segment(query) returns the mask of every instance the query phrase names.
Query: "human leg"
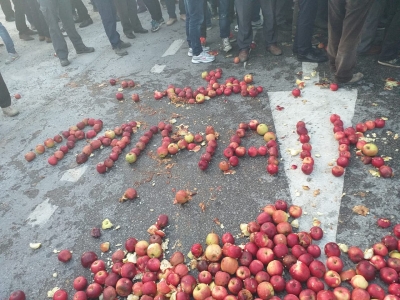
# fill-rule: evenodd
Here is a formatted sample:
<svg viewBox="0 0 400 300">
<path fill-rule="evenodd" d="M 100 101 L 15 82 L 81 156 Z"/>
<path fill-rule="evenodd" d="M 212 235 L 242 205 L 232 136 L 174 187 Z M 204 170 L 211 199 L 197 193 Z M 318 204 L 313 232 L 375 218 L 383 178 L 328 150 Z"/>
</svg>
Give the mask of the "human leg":
<svg viewBox="0 0 400 300">
<path fill-rule="evenodd" d="M 296 33 L 294 40 L 293 47 L 293 52 L 297 54 L 303 55 L 307 55 L 311 51 L 312 47 L 311 43 L 314 27 L 314 23 L 317 12 L 317 4 L 315 0 L 299 0 L 299 9 L 297 22 Z"/>
<path fill-rule="evenodd" d="M 130 13 L 128 9 L 128 1 L 126 0 L 114 0 L 115 7 L 119 17 L 120 17 L 121 23 L 123 30 L 124 33 L 130 35 L 133 31 L 133 26 L 131 23 L 130 17 Z"/>
<path fill-rule="evenodd" d="M 16 52 L 13 41 L 10 36 L 7 30 L 1 22 L 0 23 L 0 35 L 6 47 L 8 53 L 16 53 Z"/>
<path fill-rule="evenodd" d="M 396 58 L 398 53 L 400 41 L 400 1 L 393 1 L 391 4 L 391 12 L 393 13 L 390 17 L 382 47 L 381 53 L 379 57 L 379 63 L 390 61 Z"/>
<path fill-rule="evenodd" d="M 14 16 L 14 12 L 12 8 L 10 0 L 0 0 L 0 5 L 3 12 L 5 16 L 6 21 L 10 22 L 15 20 Z"/>
<path fill-rule="evenodd" d="M 50 35 L 48 26 L 41 11 L 40 10 L 39 3 L 35 0 L 26 0 L 27 9 L 31 12 L 31 15 L 33 24 L 36 28 L 40 37 L 45 37 L 50 38 Z"/>
<path fill-rule="evenodd" d="M 111 1 L 113 0 L 93 0 L 95 3 L 97 8 L 98 8 L 102 21 L 106 34 L 113 48 L 114 49 L 118 47 L 121 41 L 120 36 L 116 29 L 116 11 L 115 7 Z"/>
<path fill-rule="evenodd" d="M 252 17 L 252 0 L 235 0 L 235 4 L 237 12 L 237 16 L 239 25 L 237 37 L 237 43 L 240 50 L 244 50 L 248 51 L 250 47 L 252 41 L 253 35 L 251 23 Z"/>
<path fill-rule="evenodd" d="M 276 0 L 261 0 L 260 3 L 264 21 L 263 24 L 263 33 L 266 45 L 267 50 L 274 55 L 281 55 L 282 51 L 277 45 L 277 28 L 275 20 L 275 10 Z"/>
<path fill-rule="evenodd" d="M 177 19 L 177 17 L 175 11 L 175 0 L 165 0 L 165 3 L 167 8 L 167 12 L 169 16 L 170 19 Z"/>
</svg>

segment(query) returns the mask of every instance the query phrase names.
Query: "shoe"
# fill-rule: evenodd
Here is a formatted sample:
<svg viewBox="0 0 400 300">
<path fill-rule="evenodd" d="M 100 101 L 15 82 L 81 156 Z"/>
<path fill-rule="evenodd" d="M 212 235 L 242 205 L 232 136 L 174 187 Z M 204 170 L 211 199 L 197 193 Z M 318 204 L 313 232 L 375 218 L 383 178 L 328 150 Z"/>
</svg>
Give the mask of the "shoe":
<svg viewBox="0 0 400 300">
<path fill-rule="evenodd" d="M 126 37 L 130 39 L 133 39 L 137 37 L 131 32 L 127 32 L 126 34 L 125 32 Z"/>
<path fill-rule="evenodd" d="M 16 109 L 10 106 L 7 107 L 3 108 L 2 107 L 3 114 L 4 114 L 11 117 L 19 114 L 19 111 Z"/>
<path fill-rule="evenodd" d="M 180 18 L 182 21 L 186 21 L 186 14 L 182 14 L 181 13 Z"/>
<path fill-rule="evenodd" d="M 324 54 L 321 52 L 319 53 L 315 51 L 311 51 L 306 55 L 302 55 L 297 53 L 297 57 L 298 61 L 303 62 L 311 62 L 320 63 L 324 62 L 328 60 L 328 57 Z"/>
<path fill-rule="evenodd" d="M 19 34 L 19 38 L 22 40 L 27 41 L 33 40 L 35 39 L 27 34 Z"/>
<path fill-rule="evenodd" d="M 46 44 L 47 43 L 52 43 L 52 39 L 49 37 L 45 37 Z"/>
<path fill-rule="evenodd" d="M 212 26 L 210 25 L 206 27 L 207 32 L 208 31 L 212 29 Z"/>
<path fill-rule="evenodd" d="M 272 54 L 276 56 L 278 56 L 282 54 L 282 50 L 275 44 L 272 45 L 268 47 L 267 46 L 267 51 L 268 51 Z"/>
<path fill-rule="evenodd" d="M 139 7 L 138 6 L 137 13 L 142 13 L 146 11 L 147 11 L 147 7 L 143 6 Z"/>
<path fill-rule="evenodd" d="M 154 32 L 158 31 L 161 27 L 159 23 L 157 21 L 153 20 L 151 22 L 151 31 Z"/>
<path fill-rule="evenodd" d="M 382 47 L 378 45 L 372 45 L 369 50 L 364 52 L 358 53 L 359 56 L 364 56 L 377 55 L 381 53 L 381 51 Z"/>
<path fill-rule="evenodd" d="M 79 54 L 90 53 L 95 51 L 96 50 L 92 47 L 86 47 L 79 50 L 76 50 L 76 53 Z"/>
<path fill-rule="evenodd" d="M 87 27 L 88 26 L 92 24 L 93 24 L 93 20 L 89 17 L 89 18 L 83 21 L 82 22 L 79 26 L 81 28 Z"/>
<path fill-rule="evenodd" d="M 134 30 L 134 33 L 148 33 L 148 30 L 143 28 L 142 28 L 138 30 Z"/>
<path fill-rule="evenodd" d="M 169 26 L 175 23 L 176 21 L 177 23 L 177 19 L 175 18 L 169 18 L 169 19 L 166 23 L 167 26 Z"/>
<path fill-rule="evenodd" d="M 251 22 L 253 30 L 254 29 L 261 29 L 263 25 L 263 22 L 261 18 L 257 21 L 255 22 L 251 21 L 253 22 Z"/>
<path fill-rule="evenodd" d="M 38 34 L 38 32 L 30 29 L 28 29 L 25 33 L 25 34 L 32 35 Z"/>
<path fill-rule="evenodd" d="M 45 37 L 44 36 L 40 36 L 39 34 L 39 41 L 45 41 Z"/>
<path fill-rule="evenodd" d="M 74 23 L 80 23 L 84 21 L 83 19 L 79 18 L 79 17 L 74 15 L 73 20 L 74 18 Z"/>
<path fill-rule="evenodd" d="M 127 42 L 120 41 L 120 42 L 118 47 L 123 49 L 131 47 L 131 43 Z"/>
<path fill-rule="evenodd" d="M 350 81 L 343 83 L 340 84 L 346 85 L 350 85 L 358 82 L 362 79 L 364 75 L 363 74 L 359 72 L 360 73 L 353 74 L 352 79 Z"/>
<path fill-rule="evenodd" d="M 9 22 L 14 22 L 15 20 L 15 18 L 14 17 L 13 17 L 6 18 L 6 21 Z"/>
<path fill-rule="evenodd" d="M 18 53 L 8 53 L 9 55 L 8 59 L 4 62 L 7 64 L 9 64 L 16 60 L 20 57 Z"/>
<path fill-rule="evenodd" d="M 161 18 L 161 19 L 157 21 L 160 25 L 166 24 L 165 23 L 165 22 L 164 18 Z"/>
<path fill-rule="evenodd" d="M 244 49 L 240 51 L 238 56 L 241 63 L 242 62 L 246 62 L 248 59 L 249 54 L 249 50 L 248 49 Z"/>
<path fill-rule="evenodd" d="M 62 67 L 68 66 L 70 63 L 71 62 L 67 59 L 60 59 L 60 63 Z"/>
<path fill-rule="evenodd" d="M 128 55 L 128 52 L 120 47 L 115 47 L 117 48 L 114 48 L 115 53 L 120 56 L 123 56 Z"/>
<path fill-rule="evenodd" d="M 277 25 L 278 30 L 283 31 L 292 31 L 292 25 L 285 22 L 286 23 L 283 23 L 279 25 Z"/>
<path fill-rule="evenodd" d="M 194 56 L 192 58 L 192 63 L 198 64 L 199 63 L 209 63 L 215 60 L 215 56 L 211 55 L 205 51 L 204 51 L 199 54 L 200 55 Z"/>
<path fill-rule="evenodd" d="M 223 46 L 223 50 L 226 52 L 229 52 L 232 48 L 231 44 L 230 43 L 229 38 L 223 38 L 222 41 Z"/>
<path fill-rule="evenodd" d="M 193 52 L 192 48 L 189 48 L 188 52 L 188 56 L 191 57 L 193 57 Z M 210 50 L 210 48 L 205 46 L 202 46 L 202 50 L 206 52 Z"/>
<path fill-rule="evenodd" d="M 400 68 L 400 58 L 398 57 L 392 60 L 378 60 L 378 63 L 382 65 L 391 67 Z"/>
</svg>

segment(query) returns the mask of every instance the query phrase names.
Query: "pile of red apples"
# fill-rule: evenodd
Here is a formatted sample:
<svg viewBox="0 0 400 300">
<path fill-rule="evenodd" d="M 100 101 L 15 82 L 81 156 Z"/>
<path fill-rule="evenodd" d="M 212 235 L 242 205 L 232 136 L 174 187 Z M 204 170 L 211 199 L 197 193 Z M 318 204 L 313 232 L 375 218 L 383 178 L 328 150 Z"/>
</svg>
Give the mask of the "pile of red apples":
<svg viewBox="0 0 400 300">
<path fill-rule="evenodd" d="M 399 273 L 400 269 L 400 224 L 393 226 L 393 235 L 386 235 L 369 249 L 363 251 L 359 248 L 328 242 L 323 250 L 315 242 L 323 238 L 323 230 L 318 226 L 312 226 L 308 232 L 304 231 L 297 232 L 292 225 L 302 214 L 301 207 L 294 205 L 289 206 L 284 200 L 278 200 L 273 204 L 266 205 L 254 221 L 241 225 L 242 237 L 246 236 L 249 240 L 237 244 L 233 235 L 227 232 L 220 236 L 215 233 L 208 234 L 204 244 L 199 242 L 192 245 L 188 256 L 192 261 L 185 261 L 184 254 L 178 251 L 173 253 L 167 260 L 161 244 L 165 235 L 164 229 L 168 224 L 168 216 L 160 215 L 155 224 L 148 228 L 149 240 L 141 240 L 131 237 L 126 240 L 124 249 L 119 249 L 110 254 L 109 242 L 99 245 L 104 257 L 111 256 L 100 260 L 95 252 L 89 251 L 82 254 L 81 259 L 82 266 L 91 270 L 92 280 L 79 275 L 73 282 L 74 300 L 97 299 L 102 294 L 103 300 L 114 300 L 119 298 L 150 300 L 188 300 L 192 298 L 196 300 L 243 300 L 247 299 L 322 300 L 330 299 L 347 300 L 353 299 L 362 300 L 376 299 L 393 300 L 400 299 Z M 66 263 L 72 259 L 70 250 L 63 250 L 58 255 L 59 261 Z M 69 299 L 65 288 L 54 293 L 53 299 L 62 300 Z M 16 291 L 10 296 L 9 300 L 26 299 L 23 291 Z M 388 228 L 392 224 L 386 219 L 378 219 L 378 226 Z M 327 259 L 325 263 L 321 257 L 322 250 Z"/>
<path fill-rule="evenodd" d="M 179 88 L 173 85 L 169 85 L 166 91 L 154 91 L 154 97 L 157 101 L 166 96 L 174 103 L 178 102 L 192 104 L 201 104 L 210 99 L 222 95 L 229 96 L 233 93 L 236 94 L 240 94 L 244 97 L 251 96 L 249 97 L 254 97 L 263 92 L 263 88 L 260 86 L 256 86 L 252 85 L 253 81 L 253 77 L 252 74 L 246 74 L 242 81 L 234 77 L 230 77 L 226 79 L 224 84 L 217 82 L 222 76 L 222 68 L 209 71 L 210 72 L 205 71 L 201 74 L 202 78 L 208 82 L 207 88 L 202 86 L 194 90 L 190 87 Z"/>
<path fill-rule="evenodd" d="M 308 142 L 310 141 L 310 137 L 308 134 L 308 130 L 307 130 L 305 122 L 301 121 L 299 121 L 296 125 L 296 131 L 299 136 L 299 141 L 301 142 L 302 146 L 302 150 L 300 153 L 300 157 L 302 160 L 302 165 L 301 169 L 304 174 L 309 175 L 313 172 L 314 161 L 311 155 L 312 145 Z"/>
<path fill-rule="evenodd" d="M 337 177 L 342 176 L 346 167 L 349 165 L 351 156 L 350 147 L 351 145 L 355 145 L 357 149 L 356 154 L 357 156 L 361 156 L 361 161 L 365 164 L 372 164 L 379 172 L 380 177 L 387 178 L 393 177 L 393 172 L 391 168 L 385 165 L 385 161 L 382 157 L 378 156 L 378 148 L 374 143 L 366 142 L 363 138 L 366 131 L 376 128 L 383 128 L 385 125 L 385 120 L 378 118 L 375 121 L 369 120 L 364 123 L 360 123 L 356 124 L 355 128 L 351 127 L 344 129 L 342 120 L 338 114 L 331 114 L 330 120 L 334 127 L 333 130 L 335 138 L 339 144 L 339 157 L 336 162 L 337 165 L 332 168 L 332 174 Z"/>
<path fill-rule="evenodd" d="M 115 96 L 118 101 L 120 101 L 124 100 L 124 95 L 122 91 L 123 90 L 129 88 L 134 88 L 136 85 L 134 81 L 130 79 L 125 79 L 127 80 L 122 80 L 121 82 L 119 91 L 117 92 Z M 139 102 L 140 99 L 139 98 L 138 94 L 134 93 L 131 97 L 134 102 Z M 109 80 L 109 82 L 111 86 L 115 86 L 116 85 L 118 81 L 115 79 L 113 78 Z"/>
</svg>

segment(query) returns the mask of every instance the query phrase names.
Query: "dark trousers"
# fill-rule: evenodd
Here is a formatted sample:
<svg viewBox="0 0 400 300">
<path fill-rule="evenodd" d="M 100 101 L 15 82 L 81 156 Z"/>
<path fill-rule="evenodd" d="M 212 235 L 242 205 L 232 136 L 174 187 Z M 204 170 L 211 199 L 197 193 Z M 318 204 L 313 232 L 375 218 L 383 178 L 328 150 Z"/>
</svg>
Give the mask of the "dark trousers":
<svg viewBox="0 0 400 300">
<path fill-rule="evenodd" d="M 143 28 L 142 27 L 141 23 L 137 15 L 137 4 L 135 0 L 114 0 L 114 3 L 117 11 L 120 18 L 124 33 L 131 33 L 134 31 L 139 31 Z"/>
<path fill-rule="evenodd" d="M 12 8 L 10 0 L 0 0 L 0 5 L 3 12 L 7 21 L 9 19 L 13 17 L 14 17 L 14 12 Z"/>
<path fill-rule="evenodd" d="M 277 0 L 260 0 L 260 3 L 264 21 L 263 24 L 263 35 L 266 45 L 266 47 L 270 47 L 272 45 L 277 43 L 277 31 L 275 15 L 275 10 Z M 279 0 L 277 1 L 281 1 L 283 0 Z"/>
<path fill-rule="evenodd" d="M 397 0 L 396 1 L 392 0 L 389 4 L 391 9 L 389 9 L 390 13 L 388 20 L 388 24 L 386 29 L 385 36 L 382 46 L 382 50 L 378 60 L 391 60 L 396 58 L 399 50 L 400 40 L 400 2 Z"/>
<path fill-rule="evenodd" d="M 238 26 L 237 43 L 240 50 L 248 50 L 253 39 L 253 35 L 251 23 L 252 19 L 252 0 L 235 0 L 235 5 L 237 12 L 237 16 L 239 27 Z"/>
<path fill-rule="evenodd" d="M 186 20 L 186 34 L 189 47 L 192 48 L 194 56 L 198 56 L 202 52 L 202 48 L 200 40 L 201 31 L 201 27 L 204 20 L 204 0 L 185 0 Z"/>
<path fill-rule="evenodd" d="M 177 18 L 175 11 L 175 0 L 165 0 L 165 5 L 166 3 L 167 11 L 170 19 L 171 18 Z M 185 9 L 184 0 L 179 0 L 179 10 L 181 15 L 184 14 L 186 14 Z"/>
<path fill-rule="evenodd" d="M 88 11 L 86 7 L 82 1 L 83 0 L 71 0 L 72 7 L 77 10 L 77 12 L 79 19 L 84 20 L 86 20 L 90 18 Z"/>
<path fill-rule="evenodd" d="M 158 0 L 143 0 L 144 3 L 146 7 L 147 7 L 152 19 L 156 21 L 159 21 L 162 17 L 162 13 L 160 4 Z"/>
<path fill-rule="evenodd" d="M 121 40 L 120 41 L 120 36 L 116 29 L 116 9 L 113 0 L 92 0 L 95 4 L 99 11 L 106 34 L 113 48 L 117 48 Z"/>
<path fill-rule="evenodd" d="M 33 25 L 35 26 L 37 31 L 40 36 L 42 36 L 50 38 L 50 35 L 48 26 L 40 9 L 39 3 L 35 0 L 26 0 L 27 9 L 28 9 L 32 18 Z"/>
<path fill-rule="evenodd" d="M 357 46 L 360 41 L 362 28 L 371 5 L 374 0 L 329 0 L 328 44 L 328 56 L 331 70 L 335 72 L 335 79 L 339 82 L 347 82 L 351 80 L 356 62 L 357 50 Z"/>
<path fill-rule="evenodd" d="M 68 59 L 68 49 L 67 44 L 59 27 L 58 20 L 61 19 L 63 26 L 67 33 L 69 38 L 73 45 L 76 50 L 83 49 L 85 46 L 80 35 L 76 30 L 75 24 L 73 19 L 71 2 L 68 0 L 39 0 L 40 8 L 48 26 L 54 49 L 59 59 Z"/>
<path fill-rule="evenodd" d="M 225 38 L 229 37 L 230 33 L 230 27 L 231 21 L 229 13 L 229 10 L 230 2 L 233 2 L 233 0 L 219 0 L 219 11 L 218 9 L 219 17 L 220 37 Z"/>
<path fill-rule="evenodd" d="M 5 108 L 11 105 L 11 99 L 9 91 L 7 87 L 1 74 L 0 75 L 0 106 L 1 108 Z"/>
<path fill-rule="evenodd" d="M 293 52 L 302 55 L 307 55 L 310 51 L 312 47 L 311 43 L 314 27 L 314 22 L 316 17 L 318 6 L 317 2 L 314 0 L 299 0 L 298 2 L 299 8 L 296 32 L 293 45 Z"/>
<path fill-rule="evenodd" d="M 19 34 L 23 34 L 27 32 L 29 29 L 27 25 L 26 26 L 25 12 L 26 14 L 25 8 L 26 10 L 26 1 L 24 0 L 13 0 L 15 12 L 15 23 L 16 27 L 19 32 Z"/>
</svg>

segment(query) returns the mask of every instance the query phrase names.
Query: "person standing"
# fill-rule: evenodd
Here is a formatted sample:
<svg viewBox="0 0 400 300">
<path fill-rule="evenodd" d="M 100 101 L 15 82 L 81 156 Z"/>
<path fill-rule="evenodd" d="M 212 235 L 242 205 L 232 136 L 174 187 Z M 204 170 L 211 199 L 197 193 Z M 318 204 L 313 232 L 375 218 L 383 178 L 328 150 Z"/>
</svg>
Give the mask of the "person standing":
<svg viewBox="0 0 400 300">
<path fill-rule="evenodd" d="M 398 55 L 399 51 L 400 43 L 400 1 L 396 0 L 391 0 L 390 5 L 389 11 L 391 12 L 389 18 L 384 40 L 382 46 L 382 50 L 378 60 L 378 63 L 385 66 L 400 68 L 400 59 Z"/>
<path fill-rule="evenodd" d="M 2 108 L 3 114 L 4 114 L 11 117 L 16 115 L 19 114 L 19 111 L 11 106 L 11 97 L 8 89 L 0 72 L 0 107 Z"/>
<path fill-rule="evenodd" d="M 125 49 L 131 46 L 131 44 L 123 42 L 120 38 L 120 36 L 116 29 L 117 18 L 116 9 L 113 0 L 92 0 L 98 9 L 100 14 L 104 29 L 111 45 L 117 55 L 122 56 L 129 54 Z"/>
<path fill-rule="evenodd" d="M 357 46 L 360 41 L 362 29 L 369 10 L 374 0 L 329 0 L 328 5 L 328 47 L 327 51 L 331 70 L 334 74 L 335 82 L 342 83 L 352 84 L 360 81 L 363 77 L 363 73 L 352 74 L 356 64 L 357 50 Z"/>
<path fill-rule="evenodd" d="M 230 26 L 231 22 L 229 14 L 229 10 L 230 2 L 233 2 L 233 0 L 219 0 L 219 4 L 218 11 L 219 17 L 220 37 L 222 40 L 223 51 L 228 52 L 232 49 L 229 38 L 230 34 Z"/>
<path fill-rule="evenodd" d="M 26 41 L 34 40 L 35 39 L 29 35 L 32 35 L 37 34 L 37 32 L 32 30 L 27 26 L 25 17 L 27 5 L 26 4 L 26 0 L 13 0 L 15 12 L 15 24 L 17 29 L 19 33 L 19 38 L 25 41 Z"/>
<path fill-rule="evenodd" d="M 161 25 L 165 23 L 165 19 L 164 21 L 162 14 L 161 7 L 159 0 L 143 0 L 144 3 L 148 10 L 150 14 L 152 19 L 151 24 L 151 31 L 154 32 L 158 31 L 161 27 Z M 204 0 L 199 0 L 202 1 Z"/>
<path fill-rule="evenodd" d="M 82 1 L 83 0 L 71 0 L 71 4 L 74 9 L 76 9 L 78 16 L 79 17 L 75 20 L 73 21 L 76 23 L 80 23 L 79 27 L 82 28 L 86 27 L 94 23 L 90 16 L 86 7 Z"/>
<path fill-rule="evenodd" d="M 189 47 L 188 56 L 192 57 L 192 63 L 207 63 L 211 62 L 215 60 L 215 56 L 211 55 L 204 50 L 201 44 L 200 38 L 201 34 L 201 27 L 203 22 L 205 18 L 204 13 L 204 0 L 185 0 L 186 22 L 186 32 L 187 40 Z"/>
<path fill-rule="evenodd" d="M 327 56 L 321 51 L 312 47 L 312 43 L 311 42 L 314 29 L 314 25 L 316 16 L 317 15 L 318 5 L 317 1 L 313 0 L 298 0 L 299 9 L 296 29 L 296 33 L 294 38 L 293 47 L 293 52 L 297 57 L 298 60 L 302 62 L 315 62 L 320 63 L 328 60 Z"/>
<path fill-rule="evenodd" d="M 127 38 L 132 39 L 136 37 L 132 32 L 139 33 L 148 33 L 148 30 L 144 29 L 137 15 L 137 4 L 135 0 L 114 0 L 115 5 L 119 16 L 121 20 L 121 24 L 123 28 L 123 31 Z"/>
<path fill-rule="evenodd" d="M 39 35 L 39 41 L 46 41 L 47 43 L 51 43 L 52 41 L 51 40 L 48 26 L 40 9 L 39 3 L 35 0 L 25 0 L 26 6 L 26 8 L 29 12 L 32 19 L 32 22 L 36 29 Z"/>
<path fill-rule="evenodd" d="M 10 0 L 0 0 L 0 5 L 3 12 L 5 16 L 6 21 L 9 22 L 13 22 L 15 21 L 14 12 L 12 8 Z"/>
<path fill-rule="evenodd" d="M 6 64 L 8 64 L 14 61 L 19 58 L 19 56 L 15 49 L 13 41 L 10 36 L 7 30 L 1 22 L 0 23 L 0 35 L 5 45 L 9 56 L 7 60 L 6 59 Z"/>
<path fill-rule="evenodd" d="M 177 16 L 175 10 L 175 0 L 165 0 L 166 5 L 168 14 L 169 15 L 169 19 L 166 23 L 167 26 L 169 26 L 173 24 L 177 21 Z M 179 0 L 179 7 L 180 15 L 180 19 L 184 21 L 186 20 L 186 13 L 185 9 L 184 0 Z"/>
<path fill-rule="evenodd" d="M 54 49 L 60 61 L 61 66 L 68 66 L 70 63 L 68 59 L 68 47 L 58 23 L 58 19 L 60 18 L 67 33 L 75 49 L 77 54 L 91 53 L 95 51 L 94 47 L 87 47 L 83 42 L 81 37 L 76 30 L 72 13 L 72 8 L 70 0 L 39 0 L 40 8 L 48 26 Z"/>
</svg>

